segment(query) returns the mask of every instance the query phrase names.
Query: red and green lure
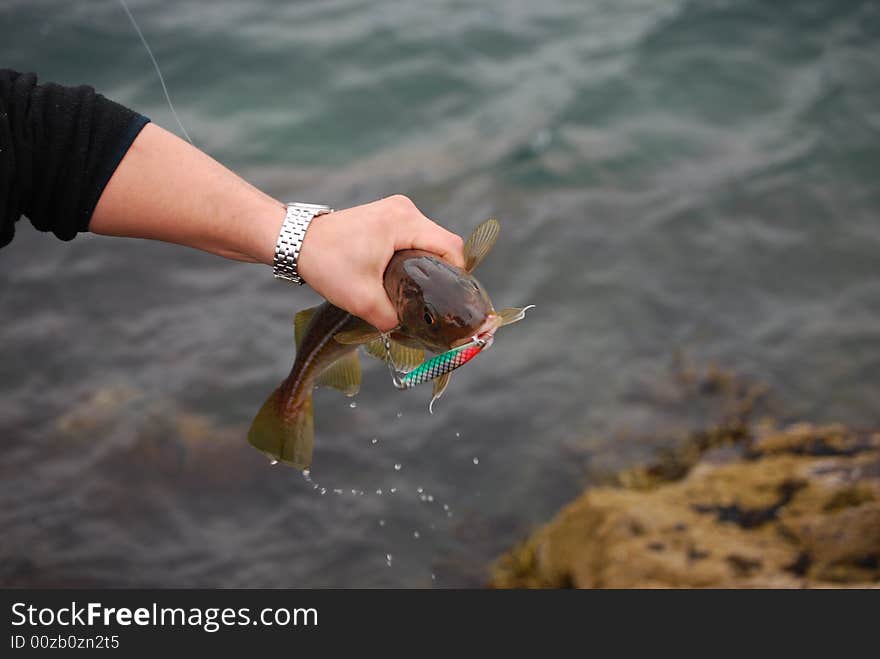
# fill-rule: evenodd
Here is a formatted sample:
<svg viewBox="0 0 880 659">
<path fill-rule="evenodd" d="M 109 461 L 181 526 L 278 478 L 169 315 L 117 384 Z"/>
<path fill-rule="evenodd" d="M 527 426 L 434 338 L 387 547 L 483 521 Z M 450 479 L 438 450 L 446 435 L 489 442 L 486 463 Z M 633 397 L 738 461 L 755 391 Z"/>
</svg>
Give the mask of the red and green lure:
<svg viewBox="0 0 880 659">
<path fill-rule="evenodd" d="M 390 358 L 390 343 L 386 340 L 386 350 L 389 354 L 389 365 L 391 369 L 393 383 L 397 389 L 408 389 L 429 381 L 434 380 L 453 371 L 467 363 L 483 350 L 488 341 L 480 339 L 475 339 L 463 345 L 453 348 L 426 361 L 407 373 L 400 375 L 395 371 Z"/>
</svg>

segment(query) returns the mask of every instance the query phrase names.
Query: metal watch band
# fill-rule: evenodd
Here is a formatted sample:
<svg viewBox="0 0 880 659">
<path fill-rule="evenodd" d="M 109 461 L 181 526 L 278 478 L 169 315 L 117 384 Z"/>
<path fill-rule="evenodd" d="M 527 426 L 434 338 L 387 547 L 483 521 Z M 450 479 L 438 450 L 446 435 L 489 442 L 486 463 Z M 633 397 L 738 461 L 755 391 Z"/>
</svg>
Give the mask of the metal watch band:
<svg viewBox="0 0 880 659">
<path fill-rule="evenodd" d="M 306 232 L 311 221 L 316 216 L 332 212 L 333 208 L 323 205 L 296 203 L 288 203 L 287 212 L 279 233 L 276 245 L 274 260 L 274 276 L 301 285 L 305 283 L 297 269 L 299 255 Z"/>
</svg>

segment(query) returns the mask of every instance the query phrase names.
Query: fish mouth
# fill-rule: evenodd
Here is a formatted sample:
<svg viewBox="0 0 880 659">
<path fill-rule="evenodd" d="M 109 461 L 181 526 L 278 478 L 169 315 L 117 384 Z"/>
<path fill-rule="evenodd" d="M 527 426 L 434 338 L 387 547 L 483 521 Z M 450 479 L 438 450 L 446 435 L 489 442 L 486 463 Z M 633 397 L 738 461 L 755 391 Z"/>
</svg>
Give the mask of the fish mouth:
<svg viewBox="0 0 880 659">
<path fill-rule="evenodd" d="M 480 341 L 484 343 L 483 349 L 486 349 L 492 345 L 495 331 L 501 326 L 502 320 L 501 316 L 492 311 L 487 316 L 483 323 L 472 336 L 461 339 L 453 343 L 452 348 L 457 347 L 475 341 Z"/>
</svg>

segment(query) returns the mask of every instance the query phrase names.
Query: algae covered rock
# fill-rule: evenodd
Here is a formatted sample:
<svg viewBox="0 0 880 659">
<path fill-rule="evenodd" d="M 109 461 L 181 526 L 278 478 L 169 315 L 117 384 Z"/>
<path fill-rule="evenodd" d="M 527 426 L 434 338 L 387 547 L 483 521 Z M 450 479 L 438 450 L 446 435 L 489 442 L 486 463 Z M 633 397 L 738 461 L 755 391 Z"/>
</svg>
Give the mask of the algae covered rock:
<svg viewBox="0 0 880 659">
<path fill-rule="evenodd" d="M 708 442 L 701 438 L 701 452 L 686 469 L 673 469 L 677 480 L 644 479 L 642 475 L 664 473 L 662 468 L 637 469 L 623 475 L 619 486 L 591 488 L 522 544 L 499 559 L 492 571 L 492 587 L 569 587 L 598 588 L 669 587 L 880 587 L 880 432 L 859 432 L 840 426 L 814 426 L 801 424 L 783 429 L 764 429 L 753 436 L 740 433 Z"/>
</svg>

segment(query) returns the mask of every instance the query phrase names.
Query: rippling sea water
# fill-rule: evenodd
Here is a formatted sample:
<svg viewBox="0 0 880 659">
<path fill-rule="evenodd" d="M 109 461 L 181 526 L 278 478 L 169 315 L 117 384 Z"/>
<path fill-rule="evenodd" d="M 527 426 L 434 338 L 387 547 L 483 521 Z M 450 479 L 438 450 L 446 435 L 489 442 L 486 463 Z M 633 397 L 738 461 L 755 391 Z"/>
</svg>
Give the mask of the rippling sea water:
<svg viewBox="0 0 880 659">
<path fill-rule="evenodd" d="M 651 444 L 593 442 L 624 427 L 650 438 L 669 421 L 634 391 L 662 374 L 678 350 L 697 363 L 715 362 L 771 386 L 788 418 L 874 424 L 880 420 L 880 5 L 873 2 L 582 1 L 508 2 L 317 2 L 128 0 L 164 71 L 181 118 L 198 146 L 279 198 L 350 205 L 398 192 L 409 194 L 428 215 L 462 234 L 491 214 L 502 219 L 502 239 L 478 273 L 498 306 L 538 305 L 525 322 L 501 332 L 492 350 L 459 372 L 433 417 L 426 414 L 428 391 L 396 392 L 380 364 L 370 365 L 355 408 L 334 392 L 317 393 L 314 486 L 293 470 L 270 466 L 243 439 L 251 417 L 291 365 L 294 311 L 317 301 L 311 292 L 276 283 L 265 268 L 233 263 L 173 246 L 86 236 L 64 244 L 20 221 L 17 238 L 0 255 L 0 582 L 5 585 L 298 586 L 456 586 L 482 583 L 487 561 L 548 516 L 582 487 L 584 466 L 599 460 L 622 465 L 651 450 Z M 118 2 L 6 1 L 0 6 L 0 65 L 39 72 L 44 80 L 87 84 L 175 129 L 155 74 Z"/>
</svg>

